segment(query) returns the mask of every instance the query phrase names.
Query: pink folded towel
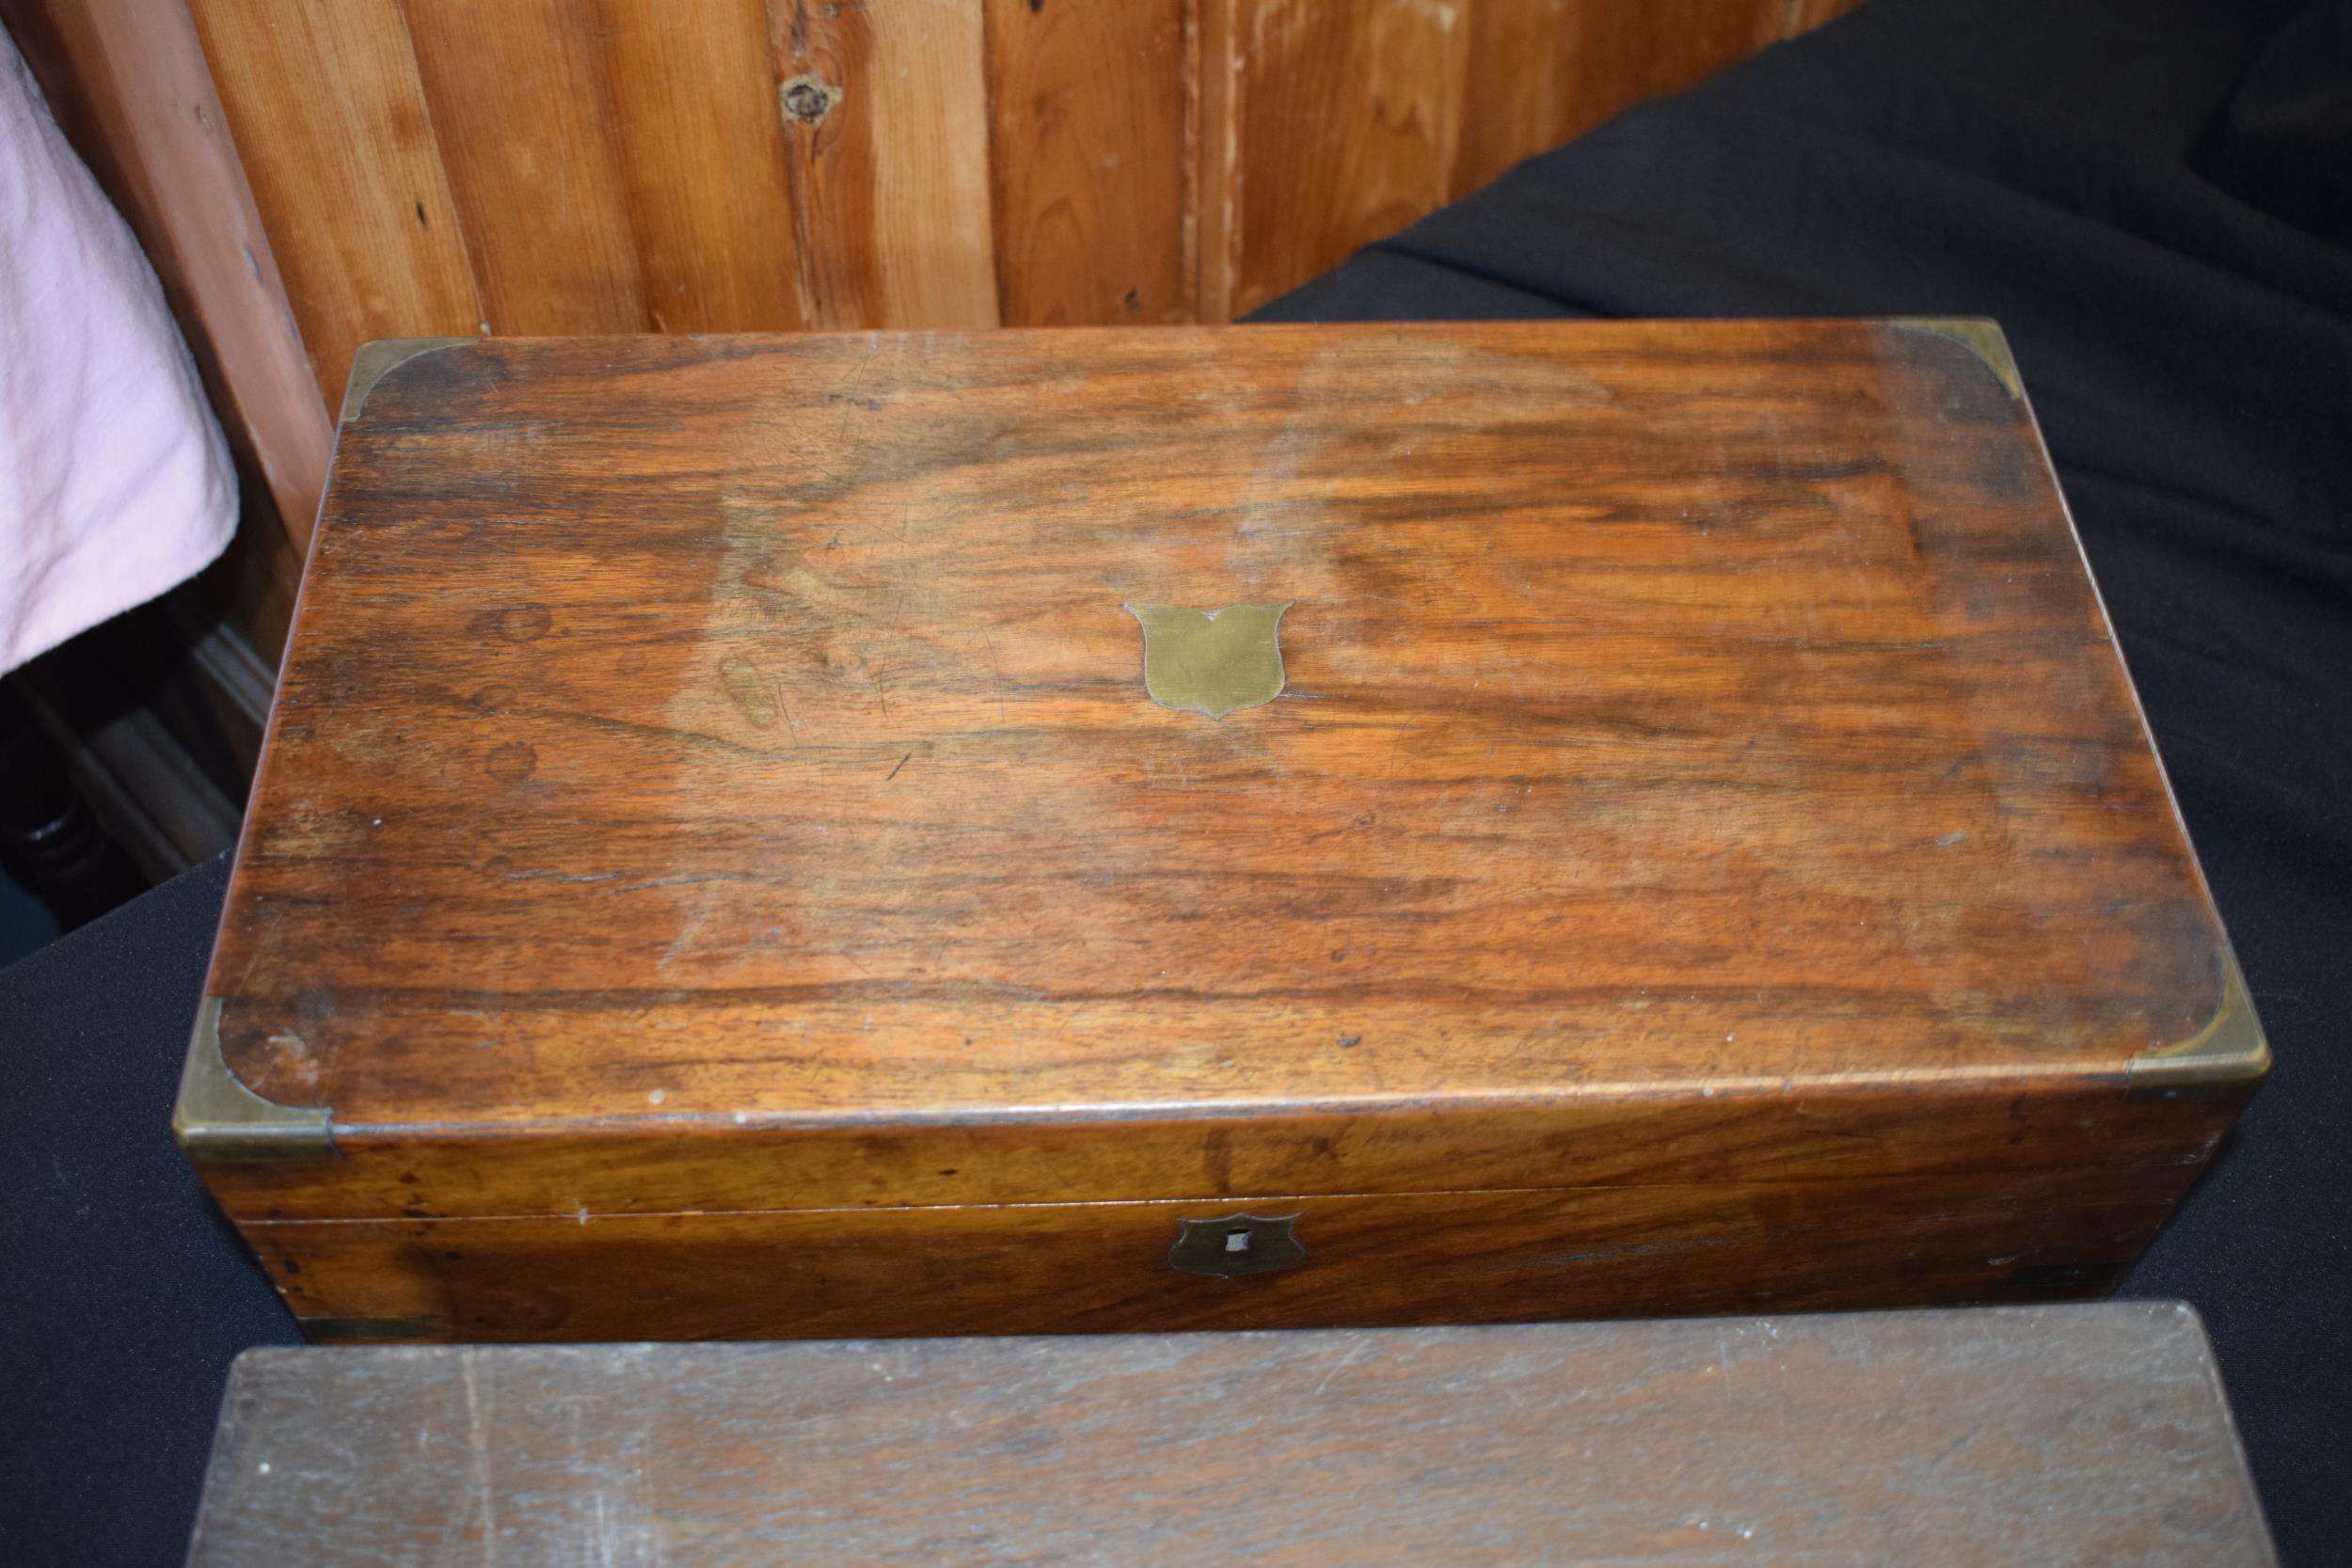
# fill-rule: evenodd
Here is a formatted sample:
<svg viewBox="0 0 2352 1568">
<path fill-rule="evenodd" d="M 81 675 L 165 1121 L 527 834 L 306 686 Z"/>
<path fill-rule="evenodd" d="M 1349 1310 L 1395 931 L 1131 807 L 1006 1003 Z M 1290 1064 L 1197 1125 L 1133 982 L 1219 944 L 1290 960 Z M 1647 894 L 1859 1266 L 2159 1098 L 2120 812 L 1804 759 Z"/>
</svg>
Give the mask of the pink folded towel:
<svg viewBox="0 0 2352 1568">
<path fill-rule="evenodd" d="M 0 673 L 188 578 L 216 557 L 230 537 L 238 512 L 235 471 L 161 291 L 135 241 L 59 133 L 13 43 L 0 31 Z"/>
</svg>

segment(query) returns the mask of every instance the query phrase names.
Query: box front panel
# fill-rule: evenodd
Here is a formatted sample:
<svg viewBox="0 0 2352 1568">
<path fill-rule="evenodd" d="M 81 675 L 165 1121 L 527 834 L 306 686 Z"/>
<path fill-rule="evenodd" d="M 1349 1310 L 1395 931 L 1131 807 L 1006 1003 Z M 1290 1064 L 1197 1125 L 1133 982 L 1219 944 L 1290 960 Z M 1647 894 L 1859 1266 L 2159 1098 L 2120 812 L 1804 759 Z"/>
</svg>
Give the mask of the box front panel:
<svg viewBox="0 0 2352 1568">
<path fill-rule="evenodd" d="M 557 1218 L 250 1224 L 245 1231 L 305 1325 L 319 1338 L 591 1340 L 798 1338 L 1366 1325 L 1910 1306 L 2104 1293 L 2145 1243 L 2195 1171 L 2180 1169 L 1979 1178 L 1302 1197 L 1248 1196 L 1199 1201 Z"/>
</svg>

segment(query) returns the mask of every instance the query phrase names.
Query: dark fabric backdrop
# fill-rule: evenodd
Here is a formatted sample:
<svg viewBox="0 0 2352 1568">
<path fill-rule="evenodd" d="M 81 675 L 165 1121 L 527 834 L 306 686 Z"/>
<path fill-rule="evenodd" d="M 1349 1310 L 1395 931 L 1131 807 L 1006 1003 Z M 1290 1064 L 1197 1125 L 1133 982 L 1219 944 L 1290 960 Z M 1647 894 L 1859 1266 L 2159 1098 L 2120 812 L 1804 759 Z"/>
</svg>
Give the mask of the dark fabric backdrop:
<svg viewBox="0 0 2352 1568">
<path fill-rule="evenodd" d="M 2352 4 L 2235 4 L 2206 0 L 1876 0 L 1839 24 L 1738 68 L 1692 94 L 1633 111 L 1272 306 L 1266 319 L 1847 314 L 1989 314 L 2005 324 L 2278 1057 L 2277 1071 L 2217 1167 L 2126 1286 L 2130 1293 L 2185 1295 L 2205 1313 L 2289 1568 L 2342 1563 L 2352 1537 L 2352 1330 L 2347 1330 L 2352 1183 L 2337 1148 L 2352 1131 L 2352 1085 L 2341 1041 L 2352 984 Z M 0 975 L 0 1562 L 91 1568 L 179 1561 L 228 1357 L 246 1344 L 294 1341 L 292 1323 L 171 1148 L 166 1123 L 226 872 L 215 863 Z"/>
</svg>

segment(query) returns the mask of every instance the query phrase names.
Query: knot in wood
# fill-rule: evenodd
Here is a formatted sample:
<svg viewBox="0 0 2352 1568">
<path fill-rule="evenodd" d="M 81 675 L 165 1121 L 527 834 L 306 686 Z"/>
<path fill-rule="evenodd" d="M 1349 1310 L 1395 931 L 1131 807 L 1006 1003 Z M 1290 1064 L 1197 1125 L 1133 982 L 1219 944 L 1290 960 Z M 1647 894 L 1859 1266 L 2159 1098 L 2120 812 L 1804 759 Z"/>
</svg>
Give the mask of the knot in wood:
<svg viewBox="0 0 2352 1568">
<path fill-rule="evenodd" d="M 803 75 L 786 82 L 780 88 L 780 103 L 787 120 L 814 125 L 821 120 L 839 99 L 840 89 L 813 76 Z"/>
</svg>

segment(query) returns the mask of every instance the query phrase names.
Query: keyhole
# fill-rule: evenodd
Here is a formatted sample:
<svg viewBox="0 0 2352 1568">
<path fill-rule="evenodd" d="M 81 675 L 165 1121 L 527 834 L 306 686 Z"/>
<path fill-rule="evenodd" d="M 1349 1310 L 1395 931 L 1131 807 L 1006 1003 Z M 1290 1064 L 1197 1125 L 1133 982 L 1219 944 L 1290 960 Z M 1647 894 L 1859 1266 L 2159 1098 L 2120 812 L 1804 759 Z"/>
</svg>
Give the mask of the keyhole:
<svg viewBox="0 0 2352 1568">
<path fill-rule="evenodd" d="M 1168 1256 L 1172 1266 L 1185 1273 L 1232 1278 L 1291 1267 L 1304 1260 L 1304 1250 L 1292 1233 L 1292 1226 L 1299 1215 L 1268 1217 L 1234 1212 L 1211 1219 L 1182 1220 L 1178 1238 Z"/>
</svg>

